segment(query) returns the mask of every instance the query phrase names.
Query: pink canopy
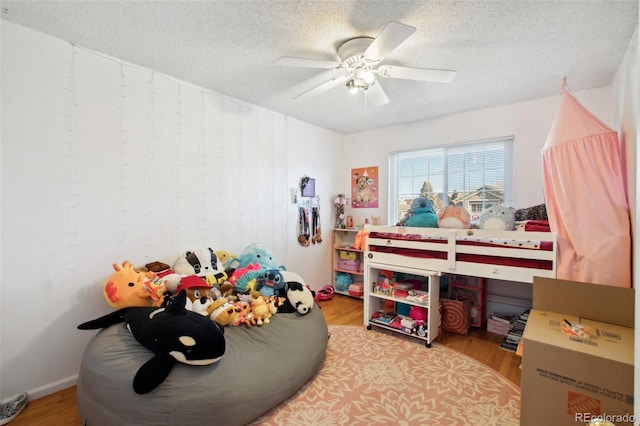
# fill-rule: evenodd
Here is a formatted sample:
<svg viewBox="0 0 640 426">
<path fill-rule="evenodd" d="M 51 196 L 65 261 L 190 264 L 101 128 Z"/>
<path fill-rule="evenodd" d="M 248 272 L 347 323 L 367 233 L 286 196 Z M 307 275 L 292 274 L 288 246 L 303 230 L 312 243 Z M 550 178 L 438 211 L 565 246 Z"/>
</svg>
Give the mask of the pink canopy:
<svg viewBox="0 0 640 426">
<path fill-rule="evenodd" d="M 557 278 L 624 287 L 631 287 L 631 237 L 629 211 L 620 156 L 620 149 L 617 134 L 584 108 L 563 84 L 560 106 L 542 152 L 544 193 L 551 230 L 558 234 L 558 253 Z"/>
</svg>

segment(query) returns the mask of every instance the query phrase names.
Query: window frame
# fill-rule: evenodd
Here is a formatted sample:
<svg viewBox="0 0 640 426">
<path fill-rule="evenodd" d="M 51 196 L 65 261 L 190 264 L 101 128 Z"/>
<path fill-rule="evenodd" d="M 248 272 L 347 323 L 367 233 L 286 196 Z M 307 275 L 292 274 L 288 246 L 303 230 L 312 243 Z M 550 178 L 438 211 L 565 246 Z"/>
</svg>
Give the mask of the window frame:
<svg viewBox="0 0 640 426">
<path fill-rule="evenodd" d="M 461 151 L 468 153 L 495 145 L 502 145 L 503 151 L 503 181 L 504 187 L 503 206 L 514 206 L 515 202 L 514 197 L 515 176 L 513 163 L 514 157 L 513 153 L 515 137 L 512 135 L 488 139 L 434 146 L 426 148 L 389 152 L 388 159 L 388 201 L 388 211 L 389 223 L 398 223 L 401 216 L 398 212 L 399 186 L 398 164 L 400 159 L 412 156 L 419 157 L 421 153 L 425 156 L 436 155 L 440 150 L 444 161 L 443 170 L 441 174 L 443 182 L 443 194 L 447 194 L 444 200 L 444 205 L 448 205 L 448 196 L 451 192 L 448 187 L 448 155 L 457 154 Z M 471 217 L 479 213 L 469 211 Z M 496 203 L 492 200 L 487 200 L 493 205 Z"/>
</svg>

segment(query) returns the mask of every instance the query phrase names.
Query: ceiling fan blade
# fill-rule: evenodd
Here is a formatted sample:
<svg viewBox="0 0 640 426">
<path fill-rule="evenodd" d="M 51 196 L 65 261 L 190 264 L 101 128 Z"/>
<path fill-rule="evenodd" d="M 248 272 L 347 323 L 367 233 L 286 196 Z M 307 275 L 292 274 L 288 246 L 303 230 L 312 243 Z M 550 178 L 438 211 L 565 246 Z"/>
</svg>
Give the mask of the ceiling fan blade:
<svg viewBox="0 0 640 426">
<path fill-rule="evenodd" d="M 303 58 L 285 57 L 280 57 L 275 63 L 276 65 L 283 66 L 306 67 L 312 68 L 316 68 L 329 69 L 339 67 L 340 63 L 332 61 L 326 61 L 310 59 Z"/>
<path fill-rule="evenodd" d="M 394 21 L 390 21 L 381 32 L 364 52 L 364 57 L 373 61 L 380 61 L 396 48 L 417 30 L 416 28 L 411 26 L 399 23 Z"/>
<path fill-rule="evenodd" d="M 373 107 L 381 106 L 390 102 L 387 96 L 379 82 L 375 82 L 377 83 L 370 85 L 368 89 L 365 91 L 365 95 L 367 104 Z"/>
<path fill-rule="evenodd" d="M 319 95 L 344 82 L 349 76 L 339 76 L 325 82 L 293 98 L 293 99 L 297 100 L 301 100 L 310 98 Z"/>
<path fill-rule="evenodd" d="M 381 65 L 376 70 L 378 75 L 382 77 L 389 78 L 406 79 L 422 81 L 448 83 L 452 81 L 456 75 L 456 71 L 449 70 L 414 68 L 388 65 Z"/>
</svg>

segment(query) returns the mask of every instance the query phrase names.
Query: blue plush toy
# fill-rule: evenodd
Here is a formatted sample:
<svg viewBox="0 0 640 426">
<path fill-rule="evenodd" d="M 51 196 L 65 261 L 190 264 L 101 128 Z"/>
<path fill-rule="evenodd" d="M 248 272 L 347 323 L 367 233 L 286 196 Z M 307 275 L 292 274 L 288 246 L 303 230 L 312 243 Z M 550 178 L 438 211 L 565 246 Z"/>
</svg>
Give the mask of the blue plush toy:
<svg viewBox="0 0 640 426">
<path fill-rule="evenodd" d="M 352 284 L 352 280 L 350 275 L 346 273 L 341 272 L 337 272 L 335 278 L 335 283 L 334 283 L 336 290 L 341 291 L 348 291 L 349 286 Z"/>
<path fill-rule="evenodd" d="M 421 227 L 438 228 L 438 217 L 434 209 L 431 201 L 425 197 L 418 197 L 413 200 L 410 208 L 406 215 L 400 223 L 402 225 L 413 227 Z"/>
<path fill-rule="evenodd" d="M 276 294 L 285 287 L 285 279 L 279 269 L 271 269 L 264 272 L 256 281 L 256 290 L 260 292 L 262 296 L 270 297 Z"/>
<path fill-rule="evenodd" d="M 275 259 L 273 254 L 267 247 L 262 244 L 257 243 L 253 243 L 243 249 L 239 256 L 231 262 L 231 266 L 235 269 L 244 268 L 252 264 L 260 264 L 262 270 L 276 269 L 283 270 L 287 270 L 283 265 L 279 265 Z"/>
</svg>

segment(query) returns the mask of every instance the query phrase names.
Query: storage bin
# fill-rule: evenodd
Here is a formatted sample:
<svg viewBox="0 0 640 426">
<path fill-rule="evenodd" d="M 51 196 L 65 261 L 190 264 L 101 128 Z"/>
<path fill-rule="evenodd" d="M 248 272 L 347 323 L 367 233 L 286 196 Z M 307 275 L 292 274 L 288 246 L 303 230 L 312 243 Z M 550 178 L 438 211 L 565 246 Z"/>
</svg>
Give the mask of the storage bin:
<svg viewBox="0 0 640 426">
<path fill-rule="evenodd" d="M 338 260 L 338 268 L 344 270 L 355 271 L 355 272 L 359 271 L 359 262 L 355 260 Z"/>
<path fill-rule="evenodd" d="M 350 260 L 354 261 L 357 260 L 357 256 L 356 252 L 355 252 L 340 250 L 339 253 L 339 259 L 342 260 Z"/>
<path fill-rule="evenodd" d="M 358 282 L 351 284 L 349 287 L 349 295 L 358 297 L 362 297 L 364 294 L 364 283 L 362 282 Z"/>
</svg>

